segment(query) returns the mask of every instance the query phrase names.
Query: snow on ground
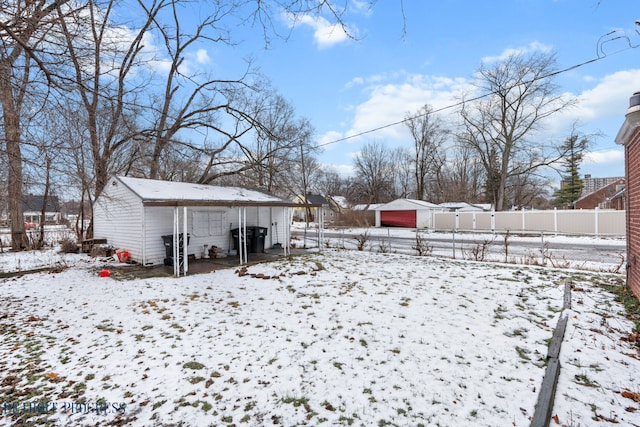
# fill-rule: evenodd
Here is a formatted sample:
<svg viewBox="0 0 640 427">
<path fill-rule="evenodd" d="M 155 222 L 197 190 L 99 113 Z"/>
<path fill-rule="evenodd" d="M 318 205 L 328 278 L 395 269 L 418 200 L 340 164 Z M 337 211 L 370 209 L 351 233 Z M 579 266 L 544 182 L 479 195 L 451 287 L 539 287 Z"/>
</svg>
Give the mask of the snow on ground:
<svg viewBox="0 0 640 427">
<path fill-rule="evenodd" d="M 37 273 L 0 280 L 0 425 L 10 425 L 24 418 L 68 425 L 234 425 L 420 425 L 529 426 L 545 369 L 546 348 L 562 310 L 565 279 L 574 282 L 573 304 L 561 355 L 562 369 L 553 413 L 563 425 L 637 425 L 640 404 L 626 397 L 640 392 L 640 361 L 637 347 L 620 339 L 633 329 L 619 304 L 596 283 L 621 283 L 622 275 L 484 263 L 397 254 L 330 250 L 252 266 L 178 278 L 121 280 L 97 277 L 101 265 L 77 256 L 77 264 L 58 273 Z"/>
</svg>

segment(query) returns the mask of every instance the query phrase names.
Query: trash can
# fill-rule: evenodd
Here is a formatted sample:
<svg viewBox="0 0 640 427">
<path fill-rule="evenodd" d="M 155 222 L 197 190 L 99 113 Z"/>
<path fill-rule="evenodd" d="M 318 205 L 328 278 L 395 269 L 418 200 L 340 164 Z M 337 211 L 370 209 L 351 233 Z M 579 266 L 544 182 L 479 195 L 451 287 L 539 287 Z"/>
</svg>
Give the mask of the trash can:
<svg viewBox="0 0 640 427">
<path fill-rule="evenodd" d="M 251 242 L 251 248 L 250 252 L 256 253 L 260 253 L 264 252 L 265 242 L 265 237 L 266 239 L 268 228 L 255 226 L 253 229 L 253 238 Z"/>
<path fill-rule="evenodd" d="M 254 227 L 248 226 L 246 228 L 246 238 L 247 252 L 252 252 L 251 248 L 252 248 L 253 243 L 254 231 Z M 233 239 L 234 245 L 233 249 L 238 250 L 240 246 L 239 241 L 239 228 L 231 229 L 231 234 Z"/>
<path fill-rule="evenodd" d="M 164 264 L 168 266 L 172 266 L 174 261 L 173 260 L 174 256 L 173 249 L 173 243 L 174 235 L 163 235 L 162 238 L 164 243 L 166 256 L 164 260 Z M 183 234 L 182 232 L 179 236 L 179 241 L 178 243 L 179 247 L 179 251 L 182 252 L 184 243 Z M 190 238 L 190 234 L 187 234 L 187 245 L 189 244 Z M 181 255 L 180 262 L 183 261 L 182 257 Z"/>
</svg>

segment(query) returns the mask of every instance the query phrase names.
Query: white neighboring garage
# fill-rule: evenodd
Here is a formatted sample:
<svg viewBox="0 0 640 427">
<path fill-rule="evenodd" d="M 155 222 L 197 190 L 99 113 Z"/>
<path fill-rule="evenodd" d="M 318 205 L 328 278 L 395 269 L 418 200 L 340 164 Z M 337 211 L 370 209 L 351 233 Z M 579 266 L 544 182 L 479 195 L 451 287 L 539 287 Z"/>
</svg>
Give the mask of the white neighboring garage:
<svg viewBox="0 0 640 427">
<path fill-rule="evenodd" d="M 432 228 L 434 223 L 433 218 L 434 212 L 444 212 L 447 210 L 442 207 L 432 203 L 424 201 L 411 199 L 398 199 L 375 208 L 375 227 L 386 226 L 412 228 Z"/>
</svg>

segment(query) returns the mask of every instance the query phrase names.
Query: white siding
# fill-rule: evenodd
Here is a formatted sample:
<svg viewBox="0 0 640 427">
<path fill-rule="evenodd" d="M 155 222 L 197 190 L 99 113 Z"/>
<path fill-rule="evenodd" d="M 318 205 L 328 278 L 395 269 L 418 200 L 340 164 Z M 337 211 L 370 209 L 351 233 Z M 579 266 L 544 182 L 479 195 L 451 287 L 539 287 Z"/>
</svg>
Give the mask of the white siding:
<svg viewBox="0 0 640 427">
<path fill-rule="evenodd" d="M 162 265 L 167 254 L 162 236 L 173 235 L 174 207 L 143 207 L 140 198 L 115 179 L 111 179 L 103 194 L 98 200 L 94 209 L 94 237 L 105 238 L 111 246 L 129 251 L 131 260 L 148 265 Z M 233 245 L 230 230 L 238 227 L 238 208 L 215 206 L 217 207 L 188 207 L 187 212 L 188 232 L 190 236 L 188 253 L 199 258 L 203 255 L 205 243 L 209 248 L 214 245 L 229 253 Z M 250 226 L 258 226 L 267 228 L 267 235 L 265 241 L 265 249 L 271 248 L 274 243 L 284 243 L 284 237 L 289 226 L 285 220 L 285 207 L 246 207 L 246 223 Z M 180 227 L 182 230 L 182 220 L 183 208 L 180 207 Z M 278 237 L 276 236 L 276 221 Z"/>
<path fill-rule="evenodd" d="M 421 229 L 432 228 L 432 220 L 433 210 L 416 210 L 416 227 Z"/>
<path fill-rule="evenodd" d="M 129 251 L 130 259 L 141 262 L 142 258 L 142 206 L 140 201 L 133 193 L 120 183 L 113 179 L 108 182 L 103 192 L 96 202 L 93 215 L 95 238 L 106 238 L 108 244 L 117 249 L 123 249 Z"/>
<path fill-rule="evenodd" d="M 234 245 L 231 235 L 231 230 L 238 227 L 238 208 L 218 207 L 189 207 L 187 213 L 189 241 L 188 254 L 192 254 L 199 258 L 203 255 L 205 243 L 208 247 L 217 246 L 227 253 L 233 250 Z M 145 211 L 146 239 L 146 264 L 162 264 L 167 254 L 162 236 L 173 234 L 173 207 L 146 207 Z M 271 248 L 274 243 L 284 243 L 284 238 L 288 225 L 285 221 L 284 212 L 286 208 L 278 207 L 246 207 L 246 222 L 248 226 L 257 226 L 267 228 L 267 235 L 265 241 L 265 249 Z M 214 226 L 204 227 L 202 222 L 206 219 L 220 222 L 220 226 Z M 276 237 L 276 221 L 278 237 Z M 182 219 L 179 224 L 182 228 Z M 182 207 L 179 214 L 182 215 Z"/>
<path fill-rule="evenodd" d="M 174 207 L 144 207 L 145 219 L 145 232 L 144 241 L 146 249 L 145 258 L 145 265 L 156 264 L 163 264 L 166 253 L 162 237 L 164 235 L 173 235 L 173 223 Z"/>
</svg>

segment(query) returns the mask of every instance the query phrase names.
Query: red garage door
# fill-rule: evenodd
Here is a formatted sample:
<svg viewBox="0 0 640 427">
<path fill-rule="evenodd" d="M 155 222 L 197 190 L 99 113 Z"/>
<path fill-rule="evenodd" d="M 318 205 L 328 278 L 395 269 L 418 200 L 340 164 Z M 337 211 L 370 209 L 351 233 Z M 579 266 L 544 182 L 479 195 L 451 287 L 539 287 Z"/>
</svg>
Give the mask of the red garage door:
<svg viewBox="0 0 640 427">
<path fill-rule="evenodd" d="M 381 211 L 380 214 L 381 226 L 392 226 L 412 228 L 416 227 L 416 210 L 404 210 L 402 211 Z"/>
</svg>

